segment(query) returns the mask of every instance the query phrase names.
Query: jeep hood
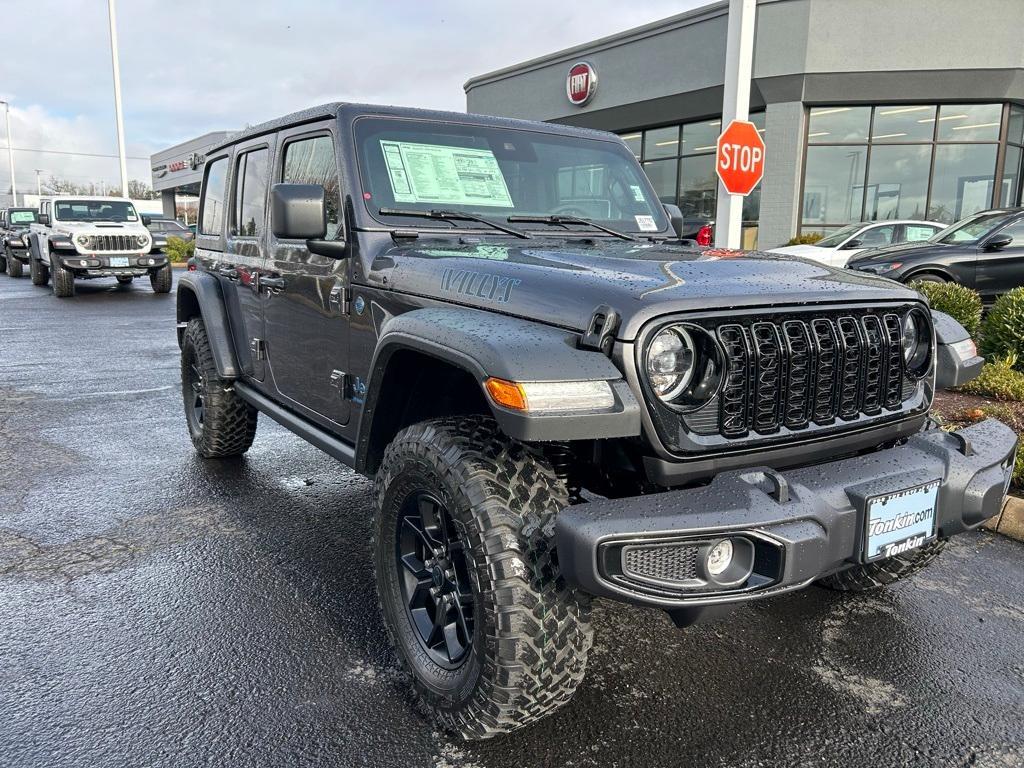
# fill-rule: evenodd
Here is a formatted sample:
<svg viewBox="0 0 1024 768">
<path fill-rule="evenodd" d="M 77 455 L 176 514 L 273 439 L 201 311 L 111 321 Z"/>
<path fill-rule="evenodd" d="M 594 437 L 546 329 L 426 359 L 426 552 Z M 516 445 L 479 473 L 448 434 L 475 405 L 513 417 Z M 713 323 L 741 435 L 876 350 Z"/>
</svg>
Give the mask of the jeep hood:
<svg viewBox="0 0 1024 768">
<path fill-rule="evenodd" d="M 645 322 L 668 313 L 766 306 L 845 302 L 858 303 L 916 299 L 916 292 L 873 275 L 832 268 L 816 262 L 770 253 L 691 249 L 672 244 L 634 243 L 596 239 L 592 241 L 562 241 L 538 237 L 535 244 L 493 242 L 455 243 L 450 239 L 423 240 L 387 248 L 373 259 L 366 278 L 369 284 L 392 290 L 526 318 L 579 331 L 585 330 L 596 307 L 607 304 L 622 316 L 618 339 L 631 341 Z"/>
</svg>

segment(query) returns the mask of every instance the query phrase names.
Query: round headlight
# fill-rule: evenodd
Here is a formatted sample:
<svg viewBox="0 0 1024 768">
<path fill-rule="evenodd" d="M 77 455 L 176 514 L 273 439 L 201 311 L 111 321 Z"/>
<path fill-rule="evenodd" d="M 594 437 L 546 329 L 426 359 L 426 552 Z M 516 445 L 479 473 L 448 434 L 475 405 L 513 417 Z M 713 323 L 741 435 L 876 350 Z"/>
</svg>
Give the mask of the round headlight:
<svg viewBox="0 0 1024 768">
<path fill-rule="evenodd" d="M 83 247 L 87 247 L 90 241 L 90 236 L 83 234 L 77 235 L 76 242 Z"/>
<path fill-rule="evenodd" d="M 646 366 L 649 381 L 656 395 L 663 400 L 671 400 L 678 396 L 689 383 L 693 376 L 695 359 L 695 346 L 692 338 L 687 330 L 676 325 L 660 331 L 648 347 Z"/>
<path fill-rule="evenodd" d="M 930 357 L 931 340 L 929 326 L 919 311 L 910 311 L 904 316 L 902 324 L 902 348 L 904 361 L 907 372 L 914 376 L 920 377 L 926 373 Z"/>
<path fill-rule="evenodd" d="M 136 239 L 138 247 L 145 247 L 149 242 L 149 237 L 146 235 L 137 235 Z"/>
</svg>

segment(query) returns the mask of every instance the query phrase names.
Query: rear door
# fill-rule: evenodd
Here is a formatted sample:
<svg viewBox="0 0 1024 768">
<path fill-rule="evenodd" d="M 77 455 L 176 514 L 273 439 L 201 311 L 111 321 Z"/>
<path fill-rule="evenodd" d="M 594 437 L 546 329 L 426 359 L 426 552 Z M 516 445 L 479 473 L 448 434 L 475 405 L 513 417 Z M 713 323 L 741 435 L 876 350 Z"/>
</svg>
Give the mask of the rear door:
<svg viewBox="0 0 1024 768">
<path fill-rule="evenodd" d="M 277 240 L 271 232 L 269 258 L 265 266 L 267 347 L 272 379 L 280 398 L 308 417 L 325 425 L 346 425 L 350 415 L 350 401 L 347 396 L 349 349 L 349 326 L 346 308 L 349 284 L 350 259 L 338 260 L 311 253 L 302 240 Z M 334 125 L 332 121 L 314 126 L 306 125 L 282 132 L 278 137 L 279 152 L 273 180 L 291 183 L 318 184 L 324 186 L 327 205 L 327 239 L 333 239 L 339 231 L 342 214 L 338 163 L 335 151 Z"/>
<path fill-rule="evenodd" d="M 267 242 L 267 206 L 271 164 L 274 144 L 273 137 L 261 137 L 237 146 L 234 153 L 228 228 L 222 264 L 218 265 L 218 273 L 227 281 L 225 295 L 231 309 L 236 348 L 244 373 L 259 381 L 264 381 L 266 367 L 266 339 L 264 330 L 263 299 L 259 284 L 259 276 L 266 260 Z"/>
<path fill-rule="evenodd" d="M 976 270 L 977 289 L 983 296 L 990 298 L 1000 295 L 1024 284 L 1024 219 L 1019 219 L 993 234 L 1008 235 L 1013 238 L 1010 244 L 998 250 L 986 250 L 983 244 L 978 254 Z"/>
</svg>

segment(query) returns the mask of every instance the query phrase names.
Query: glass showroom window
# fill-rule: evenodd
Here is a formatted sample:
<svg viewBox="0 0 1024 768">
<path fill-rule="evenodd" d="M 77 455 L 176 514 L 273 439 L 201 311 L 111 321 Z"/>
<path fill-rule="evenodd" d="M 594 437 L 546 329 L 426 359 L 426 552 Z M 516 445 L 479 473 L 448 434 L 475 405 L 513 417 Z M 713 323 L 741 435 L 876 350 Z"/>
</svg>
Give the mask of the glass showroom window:
<svg viewBox="0 0 1024 768">
<path fill-rule="evenodd" d="M 900 105 L 814 107 L 809 110 L 800 232 L 828 232 L 851 222 L 904 218 L 927 219 L 949 223 L 1019 194 L 1020 153 L 1007 146 L 1002 169 L 996 170 L 1000 133 L 1005 111 L 1011 142 L 1015 131 L 1024 135 L 1024 115 L 998 104 L 948 105 Z"/>
</svg>

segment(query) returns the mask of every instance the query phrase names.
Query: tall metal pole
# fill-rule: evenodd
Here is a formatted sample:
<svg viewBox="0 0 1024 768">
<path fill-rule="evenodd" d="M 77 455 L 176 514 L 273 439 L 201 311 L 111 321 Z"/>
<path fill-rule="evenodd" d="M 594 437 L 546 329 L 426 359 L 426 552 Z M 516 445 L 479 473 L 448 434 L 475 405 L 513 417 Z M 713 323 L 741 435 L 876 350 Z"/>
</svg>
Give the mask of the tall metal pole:
<svg viewBox="0 0 1024 768">
<path fill-rule="evenodd" d="M 756 0 L 730 0 L 729 7 L 722 121 L 723 130 L 735 119 L 748 120 L 756 14 Z M 715 246 L 736 249 L 741 247 L 743 196 L 729 194 L 719 179 L 715 226 Z"/>
<path fill-rule="evenodd" d="M 123 197 L 128 197 L 128 182 L 126 162 L 126 151 L 125 146 L 119 69 L 118 46 L 116 26 L 116 17 L 115 0 L 108 0 L 108 10 L 113 78 L 117 135 L 119 159 L 120 165 L 121 193 Z"/>
<path fill-rule="evenodd" d="M 6 134 L 8 149 L 9 167 L 10 171 L 11 183 L 12 205 L 17 206 L 15 170 L 11 132 L 9 110 L 9 105 L 5 100 L 4 102 L 6 129 Z"/>
<path fill-rule="evenodd" d="M 37 183 L 37 196 L 41 196 L 41 179 L 40 175 L 44 169 L 34 169 L 35 171 Z"/>
</svg>

